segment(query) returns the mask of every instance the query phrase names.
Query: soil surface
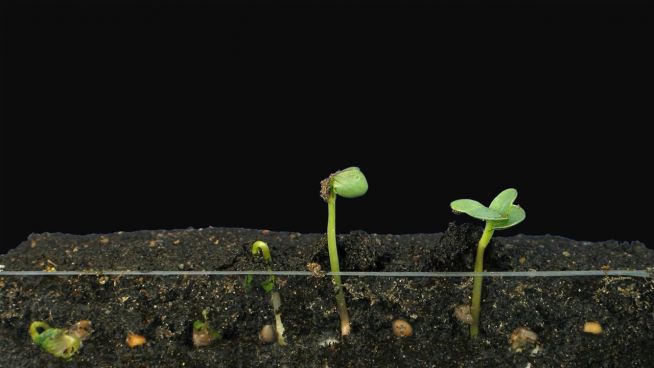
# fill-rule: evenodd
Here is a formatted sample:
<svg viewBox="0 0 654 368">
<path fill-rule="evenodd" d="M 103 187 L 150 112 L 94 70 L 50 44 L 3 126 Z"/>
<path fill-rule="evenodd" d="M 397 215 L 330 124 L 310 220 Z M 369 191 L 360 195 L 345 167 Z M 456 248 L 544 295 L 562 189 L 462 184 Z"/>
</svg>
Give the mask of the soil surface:
<svg viewBox="0 0 654 368">
<path fill-rule="evenodd" d="M 260 343 L 258 335 L 263 325 L 275 323 L 269 295 L 257 285 L 266 277 L 256 277 L 249 291 L 242 277 L 202 276 L 66 276 L 25 277 L 3 276 L 0 271 L 0 368 L 31 367 L 515 367 L 654 367 L 654 279 L 626 277 L 484 278 L 480 335 L 475 340 L 468 337 L 468 325 L 453 316 L 456 306 L 469 303 L 472 286 L 472 278 L 344 278 L 346 298 L 352 322 L 352 334 L 341 339 L 332 283 L 330 277 L 276 277 L 276 286 L 282 298 L 281 310 L 287 346 Z M 112 270 L 266 270 L 264 263 L 250 254 L 249 245 L 256 240 L 264 240 L 270 245 L 274 270 L 305 270 L 311 261 L 330 269 L 325 235 L 226 228 L 210 228 L 167 231 L 148 231 L 83 236 L 49 233 L 34 235 L 0 259 L 6 270 Z M 381 235 L 355 232 L 338 237 L 342 271 L 470 271 L 482 227 L 451 224 L 444 234 Z M 486 251 L 485 268 L 491 271 L 641 269 L 654 266 L 654 252 L 638 242 L 580 242 L 559 237 L 518 235 L 513 237 L 496 237 Z M 92 321 L 95 331 L 69 362 L 51 356 L 33 344 L 27 330 L 32 321 L 43 320 L 56 327 L 67 327 L 84 318 Z M 208 308 L 208 320 L 224 337 L 207 347 L 195 348 L 192 343 L 192 324 Z M 521 326 L 537 334 L 537 342 L 528 344 L 520 351 L 511 350 L 510 335 Z M 395 337 L 391 321 L 400 318 L 412 324 L 413 336 Z M 146 336 L 147 344 L 133 348 L 128 347 L 125 340 L 129 331 Z M 603 333 L 596 335 L 582 332 L 587 321 L 600 322 Z"/>
</svg>

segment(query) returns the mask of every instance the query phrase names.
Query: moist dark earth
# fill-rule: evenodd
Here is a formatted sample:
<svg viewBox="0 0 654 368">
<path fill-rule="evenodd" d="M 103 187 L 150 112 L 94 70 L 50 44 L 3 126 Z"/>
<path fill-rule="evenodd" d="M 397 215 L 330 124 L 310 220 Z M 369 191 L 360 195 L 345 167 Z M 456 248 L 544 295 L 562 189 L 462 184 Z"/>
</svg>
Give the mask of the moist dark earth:
<svg viewBox="0 0 654 368">
<path fill-rule="evenodd" d="M 654 367 L 654 279 L 629 277 L 484 278 L 480 336 L 474 340 L 468 337 L 468 326 L 453 316 L 455 306 L 470 303 L 472 278 L 344 278 L 345 293 L 352 322 L 352 334 L 341 339 L 332 283 L 330 277 L 298 276 L 276 278 L 276 286 L 282 298 L 281 312 L 288 346 L 261 343 L 258 334 L 263 325 L 275 322 L 268 294 L 257 286 L 246 291 L 244 277 L 202 276 L 76 276 L 17 277 L 0 275 L 0 367 L 449 367 Z M 59 270 L 267 270 L 262 260 L 252 256 L 248 246 L 257 239 L 269 243 L 275 270 L 307 270 L 307 263 L 316 262 L 325 270 L 330 269 L 325 235 L 227 228 L 207 228 L 166 231 L 145 231 L 99 235 L 37 234 L 0 258 L 6 270 L 45 270 L 49 265 Z M 482 227 L 451 224 L 443 234 L 384 235 L 355 232 L 338 236 L 342 271 L 470 271 Z M 485 269 L 491 271 L 641 269 L 654 266 L 654 252 L 638 242 L 581 242 L 554 236 L 496 237 L 486 251 Z M 56 327 L 67 327 L 84 318 L 92 321 L 95 331 L 72 360 L 66 362 L 42 351 L 33 344 L 27 330 L 32 321 L 43 320 Z M 192 343 L 192 322 L 201 318 L 202 310 L 207 308 L 209 321 L 224 337 L 208 347 L 195 348 Z M 518 327 L 527 327 L 538 335 L 538 342 L 518 352 L 510 349 L 509 336 Z M 412 325 L 414 335 L 402 338 L 392 335 L 391 321 L 401 317 Z M 130 331 L 147 337 L 147 344 L 130 349 L 125 340 Z M 582 332 L 586 321 L 598 321 L 604 329 L 600 336 Z M 255 277 L 255 285 L 264 279 Z"/>
</svg>

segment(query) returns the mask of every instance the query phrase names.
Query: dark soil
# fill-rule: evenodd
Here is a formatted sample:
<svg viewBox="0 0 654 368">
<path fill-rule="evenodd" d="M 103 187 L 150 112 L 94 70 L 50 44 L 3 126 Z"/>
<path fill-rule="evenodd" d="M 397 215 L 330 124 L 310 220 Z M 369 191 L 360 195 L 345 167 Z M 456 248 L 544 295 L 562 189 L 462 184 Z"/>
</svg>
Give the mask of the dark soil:
<svg viewBox="0 0 654 368">
<path fill-rule="evenodd" d="M 288 346 L 264 345 L 257 338 L 261 326 L 275 321 L 268 296 L 260 287 L 246 292 L 243 277 L 197 276 L 125 276 L 26 277 L 0 276 L 0 367 L 401 367 L 654 367 L 654 279 L 623 277 L 485 278 L 480 337 L 470 340 L 467 326 L 452 316 L 455 306 L 469 303 L 472 283 L 470 278 L 345 278 L 346 297 L 352 321 L 352 334 L 344 339 L 339 336 L 339 323 L 330 277 L 279 277 L 275 280 L 283 302 L 281 310 Z M 78 236 L 61 234 L 36 234 L 0 259 L 6 270 L 44 270 L 50 260 L 59 270 L 266 270 L 262 262 L 252 258 L 247 246 L 259 238 L 270 244 L 275 270 L 306 270 L 308 262 L 318 262 L 324 271 L 330 269 L 324 235 L 221 228 L 194 229 Z M 482 229 L 468 225 L 450 226 L 444 234 L 379 235 L 359 232 L 338 236 L 342 271 L 471 271 L 476 244 Z M 591 243 L 550 236 L 496 237 L 486 252 L 486 270 L 541 270 L 643 269 L 654 265 L 654 252 L 640 243 L 608 242 Z M 83 319 L 92 320 L 95 331 L 72 361 L 66 362 L 45 353 L 32 343 L 27 331 L 31 320 L 46 320 L 51 326 L 65 327 Z M 209 307 L 209 321 L 223 333 L 223 339 L 206 348 L 193 348 L 191 325 Z M 538 343 L 518 352 L 510 350 L 509 337 L 517 327 L 526 327 L 538 334 Z M 391 321 L 401 317 L 413 325 L 413 336 L 402 338 L 392 335 Z M 145 335 L 147 344 L 131 349 L 124 342 L 129 331 Z M 585 321 L 600 321 L 604 333 L 595 336 L 582 332 Z"/>
</svg>

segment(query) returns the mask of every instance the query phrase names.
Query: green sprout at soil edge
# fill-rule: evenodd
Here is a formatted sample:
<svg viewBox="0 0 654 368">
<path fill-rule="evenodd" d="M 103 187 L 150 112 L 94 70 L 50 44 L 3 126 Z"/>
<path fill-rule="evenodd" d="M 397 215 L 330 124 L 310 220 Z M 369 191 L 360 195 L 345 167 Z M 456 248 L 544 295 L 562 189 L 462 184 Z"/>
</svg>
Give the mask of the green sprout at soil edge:
<svg viewBox="0 0 654 368">
<path fill-rule="evenodd" d="M 484 231 L 478 245 L 474 268 L 474 272 L 483 272 L 483 262 L 484 250 L 489 243 L 495 230 L 505 229 L 513 226 L 523 221 L 526 217 L 525 211 L 517 205 L 513 204 L 518 195 L 517 190 L 510 188 L 503 191 L 494 198 L 489 207 L 483 205 L 475 200 L 463 199 L 452 201 L 450 207 L 457 213 L 465 213 L 472 217 L 486 222 Z M 470 330 L 471 337 L 477 336 L 479 331 L 479 321 L 482 286 L 482 276 L 474 276 L 471 311 L 472 319 Z"/>
<path fill-rule="evenodd" d="M 30 335 L 35 344 L 37 345 L 47 352 L 57 357 L 67 360 L 71 359 L 74 354 L 78 351 L 81 346 L 81 339 L 77 336 L 67 333 L 67 331 L 63 329 L 50 327 L 48 324 L 42 321 L 36 321 L 31 323 L 29 330 Z"/>
<path fill-rule="evenodd" d="M 210 345 L 214 340 L 218 340 L 222 338 L 222 335 L 210 325 L 208 318 L 209 309 L 203 309 L 202 314 L 204 320 L 195 320 L 193 324 L 193 342 L 194 346 L 198 347 L 202 347 Z"/>
<path fill-rule="evenodd" d="M 272 271 L 271 265 L 272 261 L 270 251 L 268 246 L 265 242 L 258 240 L 253 243 L 251 250 L 252 254 L 256 256 L 260 251 L 263 255 L 264 263 L 267 265 L 268 271 Z M 261 287 L 267 292 L 271 292 L 274 286 L 275 278 L 274 280 L 274 275 L 270 275 L 266 280 L 261 283 Z"/>
<path fill-rule="evenodd" d="M 275 286 L 275 280 L 274 275 L 270 275 L 261 285 L 266 292 L 271 293 L 271 302 L 275 318 L 275 330 L 277 341 L 280 346 L 285 346 L 286 342 L 283 335 L 284 331 L 284 327 L 281 318 L 281 298 L 279 292 L 273 290 Z M 262 253 L 263 257 L 269 271 L 273 271 L 271 266 L 272 260 L 269 247 L 265 242 L 259 240 L 252 243 L 251 253 L 256 256 L 259 252 Z"/>
<path fill-rule="evenodd" d="M 337 249 L 335 223 L 335 205 L 337 195 L 347 198 L 354 198 L 362 196 L 368 191 L 368 183 L 363 173 L 356 167 L 351 167 L 332 174 L 321 182 L 321 196 L 328 204 L 328 224 L 327 228 L 328 246 L 331 270 L 333 272 L 339 272 L 340 270 Z M 345 336 L 349 334 L 351 329 L 349 316 L 342 287 L 340 274 L 333 277 L 336 287 L 336 300 L 341 323 L 341 335 Z"/>
</svg>

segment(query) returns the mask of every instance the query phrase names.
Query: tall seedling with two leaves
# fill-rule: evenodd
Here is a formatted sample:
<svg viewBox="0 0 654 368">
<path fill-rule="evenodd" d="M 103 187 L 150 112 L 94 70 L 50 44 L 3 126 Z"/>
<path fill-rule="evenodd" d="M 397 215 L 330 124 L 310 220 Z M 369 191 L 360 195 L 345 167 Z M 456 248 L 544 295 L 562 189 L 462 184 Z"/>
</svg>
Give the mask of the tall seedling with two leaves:
<svg viewBox="0 0 654 368">
<path fill-rule="evenodd" d="M 523 221 L 526 217 L 526 212 L 520 207 L 513 203 L 517 197 L 517 190 L 510 188 L 498 194 L 488 208 L 475 200 L 467 199 L 462 199 L 451 202 L 451 207 L 455 213 L 464 213 L 472 217 L 486 222 L 483 234 L 478 244 L 477 252 L 475 261 L 474 272 L 483 272 L 483 262 L 484 250 L 489 243 L 495 230 L 505 229 L 513 226 Z M 471 338 L 477 336 L 479 331 L 479 321 L 482 286 L 482 276 L 474 276 L 473 289 L 471 310 L 472 320 L 470 331 Z"/>
</svg>

